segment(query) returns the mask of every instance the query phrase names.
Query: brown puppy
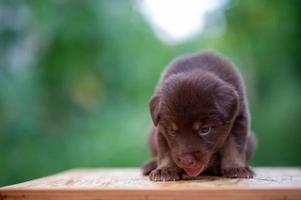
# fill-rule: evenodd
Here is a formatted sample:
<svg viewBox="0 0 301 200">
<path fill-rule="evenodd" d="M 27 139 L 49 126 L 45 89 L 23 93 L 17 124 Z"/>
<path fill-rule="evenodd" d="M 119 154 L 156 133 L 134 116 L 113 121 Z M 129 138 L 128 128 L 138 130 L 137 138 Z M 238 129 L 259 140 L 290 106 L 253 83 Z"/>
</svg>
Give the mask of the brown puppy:
<svg viewBox="0 0 301 200">
<path fill-rule="evenodd" d="M 247 164 L 255 147 L 255 136 L 250 132 L 249 125 L 249 115 L 248 106 L 243 83 L 239 73 L 231 62 L 220 56 L 210 52 L 204 52 L 178 58 L 170 64 L 163 75 L 154 95 L 151 99 L 149 105 L 152 118 L 154 125 L 150 132 L 149 141 L 153 158 L 143 168 L 143 175 L 149 175 L 151 181 L 168 181 L 181 179 L 184 172 L 189 176 L 197 176 L 204 173 L 234 178 L 252 178 L 254 174 Z"/>
</svg>

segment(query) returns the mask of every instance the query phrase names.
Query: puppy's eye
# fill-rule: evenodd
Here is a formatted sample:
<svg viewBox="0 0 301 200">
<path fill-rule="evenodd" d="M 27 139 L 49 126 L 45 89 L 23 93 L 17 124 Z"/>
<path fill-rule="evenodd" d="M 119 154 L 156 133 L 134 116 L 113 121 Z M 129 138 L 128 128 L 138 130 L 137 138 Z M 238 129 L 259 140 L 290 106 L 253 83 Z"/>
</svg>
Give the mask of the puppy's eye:
<svg viewBox="0 0 301 200">
<path fill-rule="evenodd" d="M 168 132 L 170 136 L 174 137 L 176 135 L 176 131 L 172 130 L 169 130 Z"/>
<path fill-rule="evenodd" d="M 170 131 L 169 134 L 170 136 L 175 137 L 176 135 L 176 131 Z"/>
<path fill-rule="evenodd" d="M 199 129 L 199 135 L 204 136 L 202 135 L 207 135 L 210 131 L 210 127 L 203 127 Z"/>
</svg>

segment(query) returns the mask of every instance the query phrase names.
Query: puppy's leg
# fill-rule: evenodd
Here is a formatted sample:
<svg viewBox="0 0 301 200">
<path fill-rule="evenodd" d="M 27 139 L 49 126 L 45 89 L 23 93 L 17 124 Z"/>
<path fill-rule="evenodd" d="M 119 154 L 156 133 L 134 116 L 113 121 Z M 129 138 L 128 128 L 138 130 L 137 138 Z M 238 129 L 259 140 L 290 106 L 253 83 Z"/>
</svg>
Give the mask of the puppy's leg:
<svg viewBox="0 0 301 200">
<path fill-rule="evenodd" d="M 150 174 L 153 170 L 157 168 L 157 160 L 154 158 L 150 160 L 145 163 L 142 168 L 142 174 L 145 176 Z"/>
<path fill-rule="evenodd" d="M 153 158 L 157 156 L 157 147 L 156 143 L 157 143 L 156 139 L 157 135 L 156 137 L 157 131 L 158 131 L 156 127 L 152 126 L 150 130 L 149 129 L 148 142 L 149 146 L 151 154 L 151 155 Z"/>
<path fill-rule="evenodd" d="M 221 173 L 221 155 L 220 157 L 219 153 L 216 153 L 211 156 L 210 162 L 207 169 L 203 172 L 201 173 L 204 175 L 219 176 L 223 175 Z"/>
<path fill-rule="evenodd" d="M 172 159 L 168 145 L 164 137 L 161 133 L 157 132 L 156 136 L 157 152 L 158 153 L 157 158 L 157 168 L 151 172 L 149 178 L 153 181 L 173 181 L 178 180 L 182 178 L 182 170 L 178 167 L 176 165 Z"/>
<path fill-rule="evenodd" d="M 156 138 L 156 132 L 158 130 L 154 127 L 152 127 L 149 132 L 148 138 L 148 142 L 152 158 L 143 165 L 142 170 L 142 174 L 144 175 L 148 175 L 152 172 L 151 171 L 157 168 L 157 155 Z"/>
<path fill-rule="evenodd" d="M 249 161 L 252 157 L 255 151 L 257 144 L 257 142 L 255 134 L 251 131 L 250 130 L 248 136 L 247 141 L 247 145 L 246 156 L 246 160 Z"/>
<path fill-rule="evenodd" d="M 248 123 L 247 114 L 240 114 L 237 118 L 234 123 L 231 131 L 228 137 L 224 147 L 221 153 L 222 154 L 221 171 L 222 175 L 226 177 L 235 178 L 251 178 L 254 176 L 254 172 L 248 167 L 247 162 L 247 139 L 251 137 L 248 136 L 249 131 L 248 128 Z"/>
</svg>

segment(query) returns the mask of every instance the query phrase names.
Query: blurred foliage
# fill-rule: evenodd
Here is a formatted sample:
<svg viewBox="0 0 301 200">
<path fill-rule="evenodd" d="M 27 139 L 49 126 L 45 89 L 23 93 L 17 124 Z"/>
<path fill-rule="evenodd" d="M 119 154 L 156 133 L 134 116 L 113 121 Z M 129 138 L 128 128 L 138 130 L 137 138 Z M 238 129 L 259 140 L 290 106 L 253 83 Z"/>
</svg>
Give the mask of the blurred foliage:
<svg viewBox="0 0 301 200">
<path fill-rule="evenodd" d="M 156 38 L 150 26 L 137 10 L 137 1 L 19 1 L 0 1 L 0 164 L 0 186 L 18 182 L 76 167 L 131 166 L 139 166 L 149 157 L 146 143 L 147 131 L 151 124 L 147 104 L 162 70 L 175 56 L 208 48 L 218 51 L 226 55 L 236 63 L 242 72 L 246 81 L 252 116 L 252 128 L 257 134 L 259 147 L 252 164 L 272 166 L 280 165 L 291 166 L 301 165 L 301 133 L 301 94 L 300 90 L 301 82 L 301 25 L 300 1 L 261 1 L 257 0 L 231 1 L 225 11 L 227 25 L 224 33 L 215 37 L 210 36 L 214 28 L 208 24 L 202 34 L 188 42 L 176 45 L 166 45 Z"/>
</svg>

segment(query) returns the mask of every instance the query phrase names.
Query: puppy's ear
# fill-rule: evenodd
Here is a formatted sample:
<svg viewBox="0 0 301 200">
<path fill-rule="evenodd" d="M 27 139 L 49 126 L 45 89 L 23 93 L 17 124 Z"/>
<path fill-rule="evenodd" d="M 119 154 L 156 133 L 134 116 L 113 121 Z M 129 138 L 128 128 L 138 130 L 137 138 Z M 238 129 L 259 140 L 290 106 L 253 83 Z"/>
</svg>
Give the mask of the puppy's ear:
<svg viewBox="0 0 301 200">
<path fill-rule="evenodd" d="M 149 103 L 149 107 L 152 119 L 155 126 L 157 126 L 159 122 L 160 118 L 160 114 L 159 112 L 160 108 L 159 107 L 160 102 L 160 98 L 157 94 L 156 96 L 152 96 L 150 101 Z"/>
<path fill-rule="evenodd" d="M 227 85 L 224 85 L 219 87 L 216 98 L 215 103 L 216 106 L 219 111 L 219 114 L 222 115 L 222 118 L 227 121 L 229 121 L 233 119 L 233 118 L 237 116 L 239 108 L 239 96 L 236 90 L 231 86 Z"/>
</svg>

